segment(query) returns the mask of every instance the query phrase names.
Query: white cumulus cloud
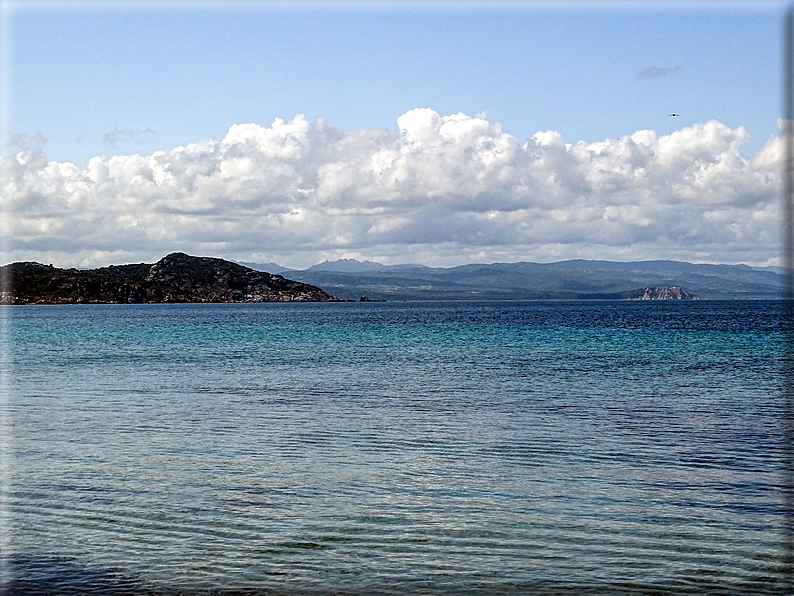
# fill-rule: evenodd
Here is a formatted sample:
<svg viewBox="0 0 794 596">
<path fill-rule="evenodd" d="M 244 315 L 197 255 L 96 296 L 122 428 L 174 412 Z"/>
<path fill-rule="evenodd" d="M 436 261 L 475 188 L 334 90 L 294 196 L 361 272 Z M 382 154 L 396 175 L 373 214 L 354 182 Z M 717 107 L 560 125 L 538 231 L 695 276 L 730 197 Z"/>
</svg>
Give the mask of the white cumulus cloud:
<svg viewBox="0 0 794 596">
<path fill-rule="evenodd" d="M 661 136 L 649 129 L 592 143 L 565 141 L 556 131 L 540 131 L 522 143 L 482 115 L 445 115 L 423 107 L 399 116 L 396 129 L 337 130 L 322 119 L 312 123 L 300 114 L 288 122 L 278 119 L 269 126 L 235 123 L 224 138 L 148 154 L 91 158 L 85 169 L 47 160 L 40 147 L 3 158 L 1 177 L 4 238 L 9 239 L 4 261 L 35 260 L 62 265 L 89 266 L 157 259 L 172 250 L 249 261 L 275 261 L 298 267 L 342 257 L 447 265 L 476 261 L 558 260 L 567 258 L 634 259 L 666 258 L 694 261 L 761 264 L 772 263 L 780 256 L 780 138 L 773 138 L 752 158 L 743 157 L 738 149 L 750 140 L 748 131 L 711 120 Z"/>
</svg>

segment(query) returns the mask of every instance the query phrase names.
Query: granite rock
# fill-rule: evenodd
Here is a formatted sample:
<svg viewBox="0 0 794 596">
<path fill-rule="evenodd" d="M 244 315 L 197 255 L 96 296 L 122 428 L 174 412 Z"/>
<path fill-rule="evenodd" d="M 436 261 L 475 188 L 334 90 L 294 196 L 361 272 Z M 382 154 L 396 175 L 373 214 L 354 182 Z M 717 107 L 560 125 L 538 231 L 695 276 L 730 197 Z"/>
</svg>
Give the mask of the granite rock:
<svg viewBox="0 0 794 596">
<path fill-rule="evenodd" d="M 287 279 L 282 276 L 254 270 L 244 266 L 217 258 L 189 256 L 183 253 L 172 253 L 152 265 L 147 263 L 113 266 L 90 270 L 64 269 L 33 262 L 18 262 L 0 268 L 0 274 L 6 279 L 6 290 L 0 299 L 6 304 L 164 303 L 326 302 L 339 300 L 318 287 Z"/>
</svg>

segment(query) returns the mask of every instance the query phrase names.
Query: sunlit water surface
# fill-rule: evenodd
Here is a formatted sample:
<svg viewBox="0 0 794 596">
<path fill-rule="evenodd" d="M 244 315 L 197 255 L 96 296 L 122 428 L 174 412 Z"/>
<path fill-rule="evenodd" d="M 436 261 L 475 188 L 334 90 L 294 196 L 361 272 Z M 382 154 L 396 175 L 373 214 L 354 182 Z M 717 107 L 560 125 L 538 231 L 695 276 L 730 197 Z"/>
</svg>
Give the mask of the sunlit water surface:
<svg viewBox="0 0 794 596">
<path fill-rule="evenodd" d="M 0 560 L 0 592 L 7 594 L 321 594 L 780 593 L 783 588 L 783 403 L 781 395 L 782 304 L 773 302 L 570 302 L 77 306 L 7 307 L 11 395 L 4 405 L 6 478 L 2 499 L 6 551 Z"/>
</svg>

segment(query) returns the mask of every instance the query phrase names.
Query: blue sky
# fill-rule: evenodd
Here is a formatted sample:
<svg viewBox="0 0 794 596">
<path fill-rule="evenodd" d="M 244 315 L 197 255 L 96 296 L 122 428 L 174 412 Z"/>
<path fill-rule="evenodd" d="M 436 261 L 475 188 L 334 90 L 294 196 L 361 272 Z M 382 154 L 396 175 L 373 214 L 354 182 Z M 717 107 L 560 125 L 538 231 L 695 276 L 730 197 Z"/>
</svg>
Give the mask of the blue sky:
<svg viewBox="0 0 794 596">
<path fill-rule="evenodd" d="M 76 9 L 21 11 L 13 15 L 11 64 L 13 129 L 18 134 L 43 134 L 48 157 L 84 165 L 90 156 L 113 153 L 109 133 L 119 149 L 151 152 L 225 134 L 232 124 L 250 122 L 266 124 L 302 113 L 312 120 L 322 115 L 338 128 L 394 127 L 397 117 L 413 107 L 430 107 L 443 114 L 484 112 L 521 141 L 540 130 L 557 129 L 568 142 L 596 140 L 649 128 L 666 133 L 681 125 L 715 118 L 730 126 L 745 125 L 755 140 L 744 151 L 756 150 L 775 130 L 780 108 L 781 11 L 770 10 L 664 10 L 550 10 L 544 7 L 515 10 L 401 10 L 348 9 L 283 12 L 263 3 L 263 10 L 207 10 L 125 11 Z M 642 78 L 637 74 L 656 67 L 661 76 Z M 678 120 L 667 117 L 670 112 L 682 113 Z"/>
<path fill-rule="evenodd" d="M 443 118 L 461 113 L 499 126 L 521 146 L 540 131 L 556 131 L 566 144 L 597 143 L 652 129 L 659 137 L 716 120 L 729 129 L 747 131 L 735 152 L 750 160 L 776 135 L 781 106 L 781 53 L 783 4 L 628 4 L 578 3 L 550 9 L 547 4 L 513 3 L 496 10 L 457 2 L 442 5 L 393 3 L 381 10 L 376 3 L 315 5 L 288 11 L 277 5 L 250 3 L 227 9 L 209 5 L 171 4 L 169 9 L 151 9 L 151 5 L 19 2 L 6 5 L 10 35 L 6 65 L 6 118 L 10 125 L 11 153 L 36 150 L 45 162 L 70 163 L 82 171 L 93 156 L 148 155 L 204 141 L 221 142 L 233 126 L 251 123 L 268 129 L 277 118 L 289 123 L 299 113 L 314 127 L 318 119 L 344 136 L 358 130 L 398 131 L 398 118 L 417 108 L 429 108 Z M 657 244 L 642 249 L 642 235 L 629 238 L 636 250 L 532 250 L 524 237 L 511 252 L 509 237 L 499 235 L 491 252 L 482 244 L 473 249 L 466 232 L 450 235 L 446 252 L 428 238 L 389 245 L 381 238 L 369 248 L 349 230 L 327 244 L 304 249 L 298 258 L 281 245 L 255 249 L 253 240 L 236 247 L 212 234 L 202 245 L 191 233 L 177 239 L 181 245 L 248 260 L 271 257 L 302 265 L 334 257 L 376 258 L 393 262 L 420 259 L 448 265 L 460 261 L 531 258 L 550 260 L 567 257 L 638 259 L 660 252 Z M 37 244 L 27 232 L 14 253 L 91 263 L 144 254 L 131 246 L 59 246 L 48 237 Z M 689 253 L 690 260 L 774 262 L 779 242 L 771 240 L 766 255 L 712 254 L 702 247 Z M 666 256 L 685 258 L 687 253 L 671 249 Z M 702 232 L 690 231 L 684 235 L 692 241 Z M 555 244 L 566 244 L 562 233 L 555 235 Z"/>
</svg>

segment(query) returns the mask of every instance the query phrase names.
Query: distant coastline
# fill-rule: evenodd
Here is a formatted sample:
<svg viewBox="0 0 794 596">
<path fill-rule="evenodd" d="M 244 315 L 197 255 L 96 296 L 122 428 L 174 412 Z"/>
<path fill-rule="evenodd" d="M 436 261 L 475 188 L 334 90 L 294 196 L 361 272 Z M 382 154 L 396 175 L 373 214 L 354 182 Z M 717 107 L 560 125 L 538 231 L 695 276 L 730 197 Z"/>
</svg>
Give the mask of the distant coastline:
<svg viewBox="0 0 794 596">
<path fill-rule="evenodd" d="M 279 273 L 295 280 L 316 285 L 343 299 L 355 299 L 361 295 L 380 300 L 539 300 L 600 299 L 605 300 L 780 299 L 785 295 L 786 279 L 784 271 L 771 268 L 755 268 L 743 265 L 699 264 L 665 260 L 625 262 L 587 260 L 570 260 L 551 263 L 518 262 L 514 263 L 473 264 L 444 268 L 412 264 L 386 265 L 377 262 L 344 259 L 318 264 L 303 270 L 288 269 L 274 264 L 243 263 L 251 268 Z"/>
<path fill-rule="evenodd" d="M 347 260 L 321 264 L 302 271 L 281 269 L 275 273 L 217 258 L 172 253 L 154 263 L 118 265 L 93 269 L 62 269 L 34 262 L 17 262 L 0 268 L 9 283 L 1 302 L 7 304 L 88 304 L 179 303 L 312 302 L 414 300 L 689 300 L 716 299 L 774 299 L 782 297 L 786 277 L 777 272 L 759 270 L 740 265 L 701 265 L 669 261 L 626 263 L 602 261 L 569 261 L 547 264 L 526 263 L 469 265 L 449 268 L 434 268 L 417 265 L 386 266 L 376 263 Z"/>
</svg>

